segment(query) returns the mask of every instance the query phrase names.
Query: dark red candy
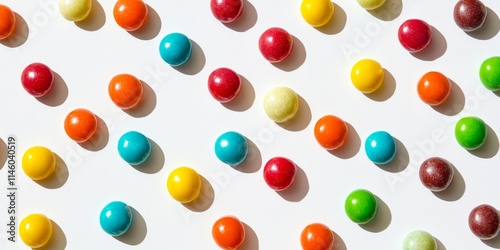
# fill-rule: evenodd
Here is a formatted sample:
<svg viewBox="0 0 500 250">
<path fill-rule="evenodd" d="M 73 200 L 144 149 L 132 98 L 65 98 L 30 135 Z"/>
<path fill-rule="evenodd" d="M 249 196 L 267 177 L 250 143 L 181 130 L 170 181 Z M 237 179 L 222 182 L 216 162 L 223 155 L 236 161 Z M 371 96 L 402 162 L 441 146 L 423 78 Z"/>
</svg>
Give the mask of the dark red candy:
<svg viewBox="0 0 500 250">
<path fill-rule="evenodd" d="M 409 19 L 403 23 L 400 27 L 398 31 L 398 37 L 400 42 L 403 47 L 411 53 L 419 52 L 425 48 L 431 43 L 432 37 L 432 30 L 430 26 L 424 21 L 419 19 Z"/>
<path fill-rule="evenodd" d="M 241 87 L 241 80 L 238 74 L 232 70 L 228 68 L 218 68 L 212 72 L 209 76 L 208 81 L 208 88 L 211 95 L 219 102 L 224 103 L 231 101 L 237 97 L 240 91 Z"/>
<path fill-rule="evenodd" d="M 270 62 L 275 63 L 280 62 L 286 59 L 290 54 L 292 50 L 293 46 L 293 39 L 291 35 L 285 30 L 281 28 L 274 27 L 267 30 L 260 36 L 259 41 L 259 49 L 264 58 Z"/>
<path fill-rule="evenodd" d="M 456 4 L 453 12 L 454 20 L 458 27 L 467 32 L 473 31 L 481 27 L 484 23 L 486 19 L 487 15 L 487 10 L 485 6 L 481 1 L 477 0 L 459 0 Z"/>
<path fill-rule="evenodd" d="M 22 73 L 21 78 L 21 82 L 25 90 L 30 94 L 35 97 L 40 97 L 44 95 L 49 92 L 52 87 L 54 80 L 54 76 L 52 70 L 47 66 L 41 63 L 32 63 L 25 68 Z"/>
<path fill-rule="evenodd" d="M 243 7 L 243 0 L 211 0 L 210 6 L 213 14 L 216 19 L 223 23 L 229 23 L 233 21 L 239 17 L 241 15 Z"/>
<path fill-rule="evenodd" d="M 468 220 L 471 231 L 479 238 L 483 240 L 491 239 L 495 237 L 499 234 L 500 228 L 500 216 L 499 211 L 490 205 L 484 204 L 476 207 L 471 211 Z"/>
<path fill-rule="evenodd" d="M 292 185 L 294 181 L 297 170 L 296 169 L 296 165 L 290 160 L 286 158 L 282 157 L 274 157 L 265 164 L 263 173 L 265 182 L 267 183 L 269 187 L 276 191 L 281 191 L 286 189 Z"/>
<path fill-rule="evenodd" d="M 453 179 L 454 174 L 454 170 L 452 166 L 445 160 L 441 158 L 437 157 L 433 157 L 428 159 L 422 163 L 419 172 L 420 180 L 425 187 L 432 191 L 438 192 L 443 190 L 447 188 L 451 183 Z"/>
</svg>

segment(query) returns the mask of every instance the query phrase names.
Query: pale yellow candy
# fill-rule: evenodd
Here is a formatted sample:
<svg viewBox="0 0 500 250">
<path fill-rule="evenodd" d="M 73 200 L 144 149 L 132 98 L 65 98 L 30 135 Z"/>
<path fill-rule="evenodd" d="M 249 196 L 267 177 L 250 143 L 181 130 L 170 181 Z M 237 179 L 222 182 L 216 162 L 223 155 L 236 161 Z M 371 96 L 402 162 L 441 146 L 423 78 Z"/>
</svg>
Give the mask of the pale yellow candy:
<svg viewBox="0 0 500 250">
<path fill-rule="evenodd" d="M 274 121 L 278 123 L 286 122 L 287 121 L 294 117 L 297 112 L 298 108 L 298 95 L 291 88 L 285 87 L 276 87 L 267 93 L 264 98 L 264 108 L 267 115 Z"/>
<path fill-rule="evenodd" d="M 59 0 L 59 10 L 62 16 L 67 20 L 76 22 L 81 21 L 88 17 L 91 11 L 92 5 L 92 0 Z"/>
<path fill-rule="evenodd" d="M 385 0 L 357 0 L 358 4 L 362 6 L 364 9 L 368 10 L 372 10 L 378 8 L 384 4 Z"/>
</svg>

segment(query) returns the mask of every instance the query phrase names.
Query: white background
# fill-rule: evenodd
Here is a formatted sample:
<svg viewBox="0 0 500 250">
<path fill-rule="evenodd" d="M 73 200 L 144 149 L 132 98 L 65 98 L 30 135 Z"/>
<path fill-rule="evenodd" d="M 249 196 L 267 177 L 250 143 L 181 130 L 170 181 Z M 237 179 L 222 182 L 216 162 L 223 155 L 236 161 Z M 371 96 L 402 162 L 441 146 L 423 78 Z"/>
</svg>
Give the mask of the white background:
<svg viewBox="0 0 500 250">
<path fill-rule="evenodd" d="M 436 238 L 439 249 L 500 249 L 500 238 L 482 242 L 470 232 L 467 221 L 469 212 L 477 205 L 485 203 L 500 208 L 499 187 L 499 143 L 500 119 L 496 111 L 500 103 L 500 97 L 483 87 L 478 77 L 479 66 L 486 58 L 499 54 L 500 1 L 484 0 L 489 12 L 485 27 L 468 35 L 454 24 L 452 13 L 455 1 L 407 0 L 390 0 L 377 11 L 367 12 L 354 1 L 336 1 L 334 17 L 329 25 L 319 29 L 310 26 L 300 17 L 300 0 L 244 1 L 243 15 L 233 24 L 224 25 L 213 18 L 208 1 L 148 1 L 150 18 L 142 31 L 129 33 L 120 28 L 113 19 L 114 1 L 93 1 L 92 13 L 87 20 L 76 24 L 66 20 L 59 14 L 56 0 L 2 1 L 17 13 L 18 27 L 12 39 L 0 43 L 0 101 L 3 107 L 0 126 L 0 187 L 7 189 L 6 145 L 9 135 L 15 135 L 18 141 L 17 202 L 17 223 L 29 213 L 44 213 L 54 222 L 54 235 L 47 249 L 218 249 L 211 236 L 211 225 L 222 215 L 235 215 L 245 223 L 246 240 L 241 249 L 300 249 L 300 232 L 308 223 L 319 222 L 328 225 L 335 233 L 337 249 L 400 249 L 405 236 L 413 230 L 426 230 Z M 194 168 L 204 177 L 203 191 L 197 202 L 183 206 L 168 195 L 165 183 L 170 170 L 184 165 Z M 292 87 L 300 96 L 300 107 L 296 118 L 287 124 L 277 125 L 265 115 L 262 105 L 263 96 L 271 88 L 282 85 Z M 119 72 L 133 74 L 145 83 L 145 99 L 137 109 L 125 112 L 114 106 L 107 94 L 108 81 Z M 455 180 L 447 191 L 434 194 L 423 187 L 418 177 L 418 169 L 422 161 L 431 156 L 440 156 L 450 161 L 455 167 Z M 34 182 L 21 171 L 20 160 L 25 150 L 36 145 L 47 146 L 59 156 L 56 173 L 46 181 Z M 235 169 L 220 162 L 214 155 L 213 146 L 217 137 L 228 130 L 236 130 L 250 140 L 250 156 L 243 165 Z M 257 44 L 260 34 L 270 27 L 281 27 L 293 35 L 295 46 L 290 58 L 279 64 L 270 64 L 260 55 Z M 324 151 L 316 142 L 313 133 L 315 121 L 327 114 L 337 115 L 349 123 L 349 139 L 344 147 L 333 152 Z M 454 81 L 450 99 L 441 107 L 431 108 L 420 101 L 416 92 L 416 82 L 427 71 L 440 71 Z M 233 103 L 222 105 L 211 97 L 206 87 L 208 76 L 217 67 L 230 67 L 244 79 L 241 94 Z M 372 58 L 380 62 L 386 73 L 385 85 L 375 94 L 363 95 L 352 86 L 349 76 L 352 65 L 362 58 Z M 295 183 L 289 190 L 278 193 L 267 187 L 262 177 L 263 164 L 274 155 L 288 157 L 298 165 L 299 171 Z M 369 189 L 379 198 L 379 213 L 372 222 L 361 226 L 349 221 L 343 208 L 346 195 L 358 188 Z M 87 108 L 100 118 L 98 135 L 90 142 L 80 145 L 72 141 L 62 129 L 65 115 L 75 108 Z M 129 233 L 120 237 L 110 237 L 100 227 L 98 217 L 102 208 L 112 200 L 120 200 L 133 207 L 135 219 Z M 424 52 L 413 55 L 405 51 L 397 40 L 397 31 L 401 23 L 410 18 L 420 18 L 433 26 L 433 42 Z M 116 148 L 119 137 L 129 130 L 137 130 L 149 137 L 153 145 L 151 159 L 141 167 L 131 167 L 119 157 Z M 459 146 L 452 134 L 456 121 L 467 114 L 481 117 L 489 126 L 487 142 L 481 149 L 469 152 Z M 32 62 L 43 62 L 56 73 L 56 82 L 51 92 L 43 98 L 33 98 L 21 87 L 20 76 L 23 69 Z M 193 41 L 193 56 L 187 64 L 177 68 L 171 67 L 161 60 L 158 51 L 159 41 L 170 32 L 182 32 Z M 377 130 L 387 130 L 396 139 L 398 152 L 395 161 L 387 166 L 378 167 L 367 159 L 363 147 L 365 137 Z M 8 198 L 0 199 L 0 249 L 29 249 L 19 241 L 14 244 L 6 240 Z"/>
</svg>

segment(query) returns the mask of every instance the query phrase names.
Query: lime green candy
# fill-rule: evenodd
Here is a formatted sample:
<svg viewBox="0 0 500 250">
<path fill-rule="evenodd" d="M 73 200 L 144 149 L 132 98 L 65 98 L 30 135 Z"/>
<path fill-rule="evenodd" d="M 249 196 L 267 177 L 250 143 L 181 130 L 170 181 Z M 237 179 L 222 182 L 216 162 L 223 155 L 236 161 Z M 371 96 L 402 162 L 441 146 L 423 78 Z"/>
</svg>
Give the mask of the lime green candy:
<svg viewBox="0 0 500 250">
<path fill-rule="evenodd" d="M 480 79 L 484 86 L 488 89 L 494 91 L 500 90 L 500 58 L 499 56 L 495 56 L 487 59 L 482 63 L 480 69 L 479 73 Z"/>
<path fill-rule="evenodd" d="M 478 148 L 484 144 L 486 140 L 487 134 L 487 127 L 483 120 L 479 118 L 470 116 L 472 117 L 466 117 L 462 118 L 456 123 L 455 130 L 455 136 L 458 143 L 464 148 L 468 150 L 473 150 Z"/>
<path fill-rule="evenodd" d="M 61 14 L 65 19 L 76 22 L 84 20 L 90 14 L 92 6 L 92 0 L 59 0 L 59 10 Z"/>
<path fill-rule="evenodd" d="M 403 244 L 403 250 L 435 250 L 437 249 L 437 245 L 435 239 L 432 235 L 427 232 L 421 230 L 417 230 L 412 232 L 405 237 Z"/>
<path fill-rule="evenodd" d="M 372 10 L 378 8 L 384 4 L 385 0 L 357 0 L 358 4 L 362 7 L 367 10 Z"/>
<path fill-rule="evenodd" d="M 298 109 L 298 95 L 291 89 L 287 87 L 276 87 L 268 92 L 264 98 L 264 107 L 265 111 L 269 118 L 278 123 L 286 122 L 287 121 L 294 117 Z"/>
<path fill-rule="evenodd" d="M 350 193 L 347 198 L 345 202 L 345 211 L 348 217 L 354 222 L 359 224 L 363 224 L 367 223 L 372 220 L 375 216 L 377 212 L 377 199 L 370 191 L 362 189 L 358 189 Z"/>
</svg>

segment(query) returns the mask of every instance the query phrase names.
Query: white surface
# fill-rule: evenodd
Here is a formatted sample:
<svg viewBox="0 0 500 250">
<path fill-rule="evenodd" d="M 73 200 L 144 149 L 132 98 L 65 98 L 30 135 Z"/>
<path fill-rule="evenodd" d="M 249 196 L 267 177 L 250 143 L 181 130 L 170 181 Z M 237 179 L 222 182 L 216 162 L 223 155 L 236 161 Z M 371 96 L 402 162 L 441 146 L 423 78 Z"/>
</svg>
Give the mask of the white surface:
<svg viewBox="0 0 500 250">
<path fill-rule="evenodd" d="M 236 215 L 246 224 L 247 237 L 242 249 L 300 249 L 299 234 L 308 223 L 320 222 L 329 226 L 336 234 L 336 249 L 401 249 L 404 236 L 415 229 L 426 230 L 438 239 L 438 249 L 500 249 L 500 239 L 482 242 L 469 231 L 467 220 L 470 209 L 486 202 L 500 209 L 498 180 L 500 175 L 498 155 L 500 122 L 496 109 L 500 103 L 499 97 L 481 85 L 478 75 L 479 65 L 488 57 L 498 55 L 500 1 L 483 0 L 490 9 L 488 19 L 482 30 L 469 35 L 459 30 L 452 18 L 453 1 L 411 1 L 391 0 L 379 10 L 371 13 L 364 10 L 354 1 L 336 1 L 333 23 L 324 29 L 311 28 L 300 16 L 300 1 L 245 1 L 244 14 L 236 24 L 224 25 L 213 18 L 207 1 L 148 1 L 151 17 L 145 31 L 131 34 L 119 28 L 112 16 L 114 1 L 94 1 L 94 7 L 88 20 L 77 25 L 64 19 L 58 12 L 55 0 L 3 1 L 23 18 L 15 39 L 0 45 L 0 100 L 4 109 L 1 116 L 0 137 L 4 148 L 10 134 L 18 138 L 18 163 L 27 148 L 36 145 L 48 146 L 60 157 L 56 175 L 46 182 L 33 182 L 18 168 L 18 223 L 29 213 L 44 213 L 56 223 L 51 249 L 218 249 L 211 237 L 211 225 L 222 215 Z M 133 73 L 148 85 L 145 103 L 137 110 L 125 113 L 113 105 L 106 93 L 109 80 L 117 73 Z M 294 89 L 301 97 L 299 115 L 291 124 L 279 126 L 270 121 L 262 109 L 262 99 L 268 89 L 283 84 Z M 182 165 L 196 169 L 206 180 L 201 199 L 192 206 L 184 206 L 174 201 L 167 192 L 165 182 L 171 170 Z M 433 155 L 448 159 L 457 169 L 454 184 L 444 193 L 434 194 L 423 187 L 418 178 L 418 168 L 423 160 Z M 214 156 L 213 145 L 218 135 L 229 130 L 239 131 L 251 140 L 251 155 L 245 164 L 237 169 L 224 165 Z M 68 112 L 79 107 L 90 109 L 102 119 L 99 133 L 92 143 L 81 146 L 70 140 L 63 131 L 63 119 Z M 343 149 L 330 153 L 320 148 L 313 136 L 314 123 L 325 114 L 336 114 L 350 124 L 350 139 Z M 220 105 L 207 93 L 206 80 L 211 71 L 221 66 L 230 67 L 242 76 L 244 84 L 240 97 L 232 104 Z M 288 61 L 275 65 L 266 62 L 257 49 L 257 41 L 263 31 L 272 26 L 282 27 L 294 36 L 295 48 Z M 422 74 L 432 70 L 441 71 L 455 82 L 451 98 L 443 107 L 433 109 L 419 100 L 415 85 Z M 99 227 L 98 216 L 103 206 L 114 199 L 124 201 L 135 209 L 136 220 L 126 236 L 115 238 L 109 236 Z M 372 58 L 380 62 L 386 70 L 386 85 L 376 94 L 365 96 L 351 85 L 349 75 L 352 65 L 361 58 Z M 119 158 L 116 148 L 117 139 L 128 130 L 139 130 L 153 141 L 152 159 L 142 168 L 131 167 Z M 422 18 L 434 27 L 434 41 L 425 52 L 412 56 L 402 48 L 397 39 L 398 26 L 408 18 Z M 262 165 L 273 156 L 288 156 L 300 167 L 296 182 L 289 190 L 278 194 L 267 187 L 262 177 Z M 348 193 L 358 188 L 366 188 L 378 196 L 381 203 L 377 217 L 367 225 L 360 226 L 351 222 L 344 213 L 343 204 Z M 491 128 L 485 147 L 473 152 L 464 151 L 456 142 L 453 133 L 455 122 L 466 114 L 481 117 Z M 36 61 L 46 63 L 58 76 L 54 89 L 47 97 L 36 99 L 26 93 L 20 83 L 20 75 L 25 66 Z M 161 60 L 157 49 L 161 38 L 171 32 L 183 32 L 194 42 L 193 57 L 188 65 L 173 69 Z M 366 137 L 375 130 L 386 130 L 398 140 L 398 154 L 395 162 L 386 167 L 378 167 L 367 159 L 362 146 Z M 21 243 L 6 242 L 5 226 L 1 226 L 0 249 L 28 249 Z M 5 157 L 4 152 L 0 156 L 0 187 L 7 189 Z M 0 222 L 7 225 L 7 200 L 5 195 L 0 201 Z"/>
</svg>

